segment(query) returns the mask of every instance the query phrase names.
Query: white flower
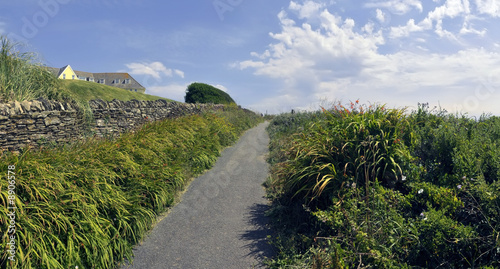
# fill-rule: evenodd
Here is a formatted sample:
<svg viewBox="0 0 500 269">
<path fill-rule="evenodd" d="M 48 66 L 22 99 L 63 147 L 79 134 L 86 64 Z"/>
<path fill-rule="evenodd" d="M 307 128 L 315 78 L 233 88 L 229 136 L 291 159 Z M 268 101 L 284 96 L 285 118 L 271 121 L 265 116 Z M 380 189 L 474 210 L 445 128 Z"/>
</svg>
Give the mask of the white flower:
<svg viewBox="0 0 500 269">
<path fill-rule="evenodd" d="M 422 194 L 424 191 L 425 190 L 421 189 L 418 191 L 418 194 Z"/>
<path fill-rule="evenodd" d="M 403 175 L 401 180 L 404 181 L 406 180 L 406 176 Z"/>
</svg>

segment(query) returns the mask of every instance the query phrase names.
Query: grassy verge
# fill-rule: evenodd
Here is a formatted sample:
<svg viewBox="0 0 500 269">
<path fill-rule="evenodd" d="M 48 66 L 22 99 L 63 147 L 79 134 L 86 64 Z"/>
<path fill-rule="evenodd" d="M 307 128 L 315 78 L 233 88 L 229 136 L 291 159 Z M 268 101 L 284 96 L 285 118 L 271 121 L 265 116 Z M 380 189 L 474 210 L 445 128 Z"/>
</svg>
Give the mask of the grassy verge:
<svg viewBox="0 0 500 269">
<path fill-rule="evenodd" d="M 270 213 L 276 234 L 271 240 L 280 251 L 278 257 L 269 263 L 271 268 L 498 268 L 500 256 L 500 117 L 482 117 L 476 120 L 465 117 L 450 115 L 443 111 L 430 111 L 424 104 L 411 114 L 399 109 L 388 109 L 383 106 L 368 107 L 353 103 L 345 107 L 338 105 L 322 112 L 277 116 L 268 128 L 271 138 L 270 162 L 272 175 L 266 184 L 273 203 Z"/>
<path fill-rule="evenodd" d="M 0 157 L 0 172 L 7 173 L 9 167 L 15 166 L 15 190 L 15 263 L 9 260 L 10 253 L 3 251 L 0 255 L 0 268 L 89 268 L 113 268 L 124 258 L 132 258 L 132 248 L 153 225 L 158 215 L 174 204 L 176 195 L 185 188 L 190 179 L 212 166 L 223 148 L 231 144 L 247 129 L 262 120 L 254 114 L 235 109 L 222 112 L 209 113 L 150 123 L 134 133 L 125 133 L 115 140 L 103 140 L 90 139 L 84 142 L 55 149 L 46 147 L 35 151 L 25 151 L 20 157 L 4 152 Z M 2 180 L 0 187 L 0 217 L 2 236 L 0 247 L 5 250 L 9 247 L 8 226 L 10 222 L 8 206 L 9 201 L 8 180 Z"/>
</svg>

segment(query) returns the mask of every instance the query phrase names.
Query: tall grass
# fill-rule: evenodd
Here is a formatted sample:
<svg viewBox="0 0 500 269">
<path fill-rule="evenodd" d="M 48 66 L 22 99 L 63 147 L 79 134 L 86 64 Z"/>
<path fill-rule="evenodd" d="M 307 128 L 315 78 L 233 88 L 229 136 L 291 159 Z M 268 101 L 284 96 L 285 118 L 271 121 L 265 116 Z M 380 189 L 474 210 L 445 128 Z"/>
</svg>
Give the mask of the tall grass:
<svg viewBox="0 0 500 269">
<path fill-rule="evenodd" d="M 408 113 L 401 109 L 388 109 L 383 106 L 361 106 L 356 102 L 344 107 L 339 104 L 322 112 L 323 117 L 311 117 L 312 113 L 276 116 L 268 129 L 271 137 L 271 178 L 267 183 L 269 196 L 274 200 L 270 211 L 276 235 L 271 239 L 280 252 L 277 258 L 269 263 L 272 268 L 495 268 L 500 266 L 500 151 L 499 145 L 500 121 L 498 117 L 482 117 L 477 120 L 440 111 L 430 111 L 426 105 L 419 106 L 418 110 Z M 287 124 L 290 122 L 304 122 L 299 125 Z"/>
<path fill-rule="evenodd" d="M 4 36 L 0 36 L 0 99 L 7 101 L 15 100 L 20 101 L 36 99 L 40 97 L 51 99 L 58 99 L 63 97 L 61 91 L 57 91 L 58 83 L 57 78 L 38 62 L 35 54 L 30 52 L 23 52 L 21 44 L 12 42 Z"/>
<path fill-rule="evenodd" d="M 233 143 L 244 130 L 260 121 L 260 117 L 237 110 L 229 110 L 149 123 L 135 132 L 126 133 L 114 140 L 106 139 L 90 139 L 79 144 L 67 145 L 60 148 L 42 148 L 38 150 L 27 150 L 20 156 L 4 152 L 0 157 L 0 171 L 7 172 L 7 165 L 15 165 L 17 178 L 16 189 L 16 204 L 17 208 L 16 231 L 17 245 L 16 262 L 10 262 L 5 251 L 0 254 L 0 268 L 7 268 L 103 268 L 113 268 L 125 258 L 132 259 L 132 248 L 154 224 L 158 215 L 174 204 L 178 194 L 194 176 L 198 175 L 213 165 L 222 148 Z M 2 234 L 0 247 L 5 250 L 7 241 L 7 195 L 6 181 L 2 181 L 0 187 L 0 223 Z"/>
</svg>

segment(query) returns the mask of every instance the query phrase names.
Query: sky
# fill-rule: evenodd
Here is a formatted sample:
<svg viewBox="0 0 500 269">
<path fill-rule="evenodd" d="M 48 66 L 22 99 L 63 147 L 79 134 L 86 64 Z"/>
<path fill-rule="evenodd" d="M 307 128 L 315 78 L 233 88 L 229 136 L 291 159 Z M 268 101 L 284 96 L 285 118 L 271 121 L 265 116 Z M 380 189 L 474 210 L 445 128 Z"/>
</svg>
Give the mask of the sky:
<svg viewBox="0 0 500 269">
<path fill-rule="evenodd" d="M 365 104 L 384 104 L 388 107 L 416 109 L 419 103 L 429 103 L 430 107 L 440 107 L 450 112 L 478 116 L 482 114 L 500 115 L 500 31 L 494 27 L 500 25 L 500 0 L 294 0 L 193 0 L 169 1 L 135 0 L 17 0 L 0 2 L 0 34 L 26 45 L 25 49 L 36 52 L 43 64 L 53 67 L 62 67 L 69 64 L 74 70 L 92 72 L 128 72 L 146 88 L 147 93 L 183 102 L 187 86 L 194 82 L 208 83 L 228 92 L 238 104 L 258 112 L 272 114 L 300 110 L 316 110 L 336 102 L 346 103 L 357 100 Z"/>
</svg>

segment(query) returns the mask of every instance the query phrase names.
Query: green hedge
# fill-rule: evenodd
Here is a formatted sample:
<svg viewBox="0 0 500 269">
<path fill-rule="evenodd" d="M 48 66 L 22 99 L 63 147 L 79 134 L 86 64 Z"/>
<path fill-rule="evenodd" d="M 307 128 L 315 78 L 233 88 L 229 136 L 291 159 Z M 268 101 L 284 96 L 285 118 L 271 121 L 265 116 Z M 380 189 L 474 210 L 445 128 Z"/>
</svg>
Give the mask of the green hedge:
<svg viewBox="0 0 500 269">
<path fill-rule="evenodd" d="M 158 215 L 174 204 L 177 195 L 192 178 L 212 166 L 223 148 L 232 144 L 244 131 L 262 120 L 259 116 L 236 109 L 229 108 L 224 111 L 149 123 L 136 132 L 124 134 L 117 139 L 94 139 L 61 148 L 43 148 L 39 150 L 26 150 L 19 157 L 3 151 L 0 160 L 0 170 L 5 176 L 10 165 L 15 165 L 15 169 L 16 243 L 15 263 L 9 262 L 7 251 L 2 251 L 0 258 L 1 268 L 97 268 L 113 268 L 125 258 L 131 259 L 132 248 L 154 224 Z M 9 219 L 7 205 L 9 198 L 7 180 L 1 180 L 0 213 L 2 237 L 0 247 L 5 250 L 9 247 L 8 228 Z"/>
<path fill-rule="evenodd" d="M 225 104 L 232 104 L 236 102 L 225 92 L 219 89 L 207 84 L 201 83 L 193 83 L 188 86 L 185 98 L 185 103 L 202 103 Z"/>
</svg>

